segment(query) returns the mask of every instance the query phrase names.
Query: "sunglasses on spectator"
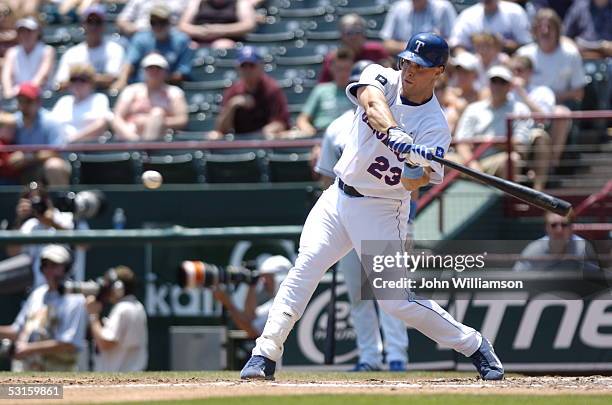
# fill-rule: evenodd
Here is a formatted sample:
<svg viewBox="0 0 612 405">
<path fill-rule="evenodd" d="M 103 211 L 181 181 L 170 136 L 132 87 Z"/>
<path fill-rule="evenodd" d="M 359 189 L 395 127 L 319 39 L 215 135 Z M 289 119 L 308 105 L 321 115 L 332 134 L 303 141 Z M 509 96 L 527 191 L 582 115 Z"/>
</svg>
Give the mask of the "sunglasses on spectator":
<svg viewBox="0 0 612 405">
<path fill-rule="evenodd" d="M 156 19 L 151 19 L 150 21 L 150 25 L 153 26 L 164 27 L 168 25 L 169 23 L 169 21 L 168 20 Z"/>
<path fill-rule="evenodd" d="M 256 65 L 255 63 L 249 62 L 245 62 L 241 64 L 240 65 L 241 68 L 250 69 L 254 68 Z"/>
<path fill-rule="evenodd" d="M 71 83 L 88 83 L 92 80 L 88 77 L 86 76 L 74 76 L 76 77 L 71 77 L 70 80 Z"/>
<path fill-rule="evenodd" d="M 19 104 L 25 105 L 29 105 L 35 103 L 35 100 L 29 99 L 31 98 L 21 97 L 17 97 L 17 100 Z"/>
<path fill-rule="evenodd" d="M 571 224 L 567 222 L 552 222 L 547 224 L 552 228 L 562 227 L 563 229 L 568 228 Z"/>
<path fill-rule="evenodd" d="M 98 18 L 88 18 L 85 23 L 89 25 L 100 26 L 104 24 L 104 21 Z"/>
<path fill-rule="evenodd" d="M 352 36 L 360 35 L 364 34 L 364 30 L 362 29 L 350 29 L 342 32 L 343 35 Z"/>
<path fill-rule="evenodd" d="M 495 77 L 490 79 L 490 83 L 500 85 L 508 85 L 509 83 L 509 82 L 501 78 Z"/>
</svg>

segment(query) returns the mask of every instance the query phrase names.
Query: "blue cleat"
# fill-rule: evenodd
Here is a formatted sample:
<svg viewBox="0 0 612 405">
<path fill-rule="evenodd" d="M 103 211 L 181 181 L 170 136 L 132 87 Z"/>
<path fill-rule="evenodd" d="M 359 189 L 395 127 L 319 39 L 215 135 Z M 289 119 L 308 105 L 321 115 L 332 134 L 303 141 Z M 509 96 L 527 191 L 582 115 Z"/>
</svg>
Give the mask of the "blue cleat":
<svg viewBox="0 0 612 405">
<path fill-rule="evenodd" d="M 492 346 L 488 340 L 483 335 L 483 339 L 481 345 L 477 351 L 473 354 L 470 357 L 473 363 L 483 380 L 502 380 L 504 376 L 504 370 L 501 362 L 495 353 Z"/>
<path fill-rule="evenodd" d="M 389 371 L 394 372 L 403 372 L 407 371 L 406 363 L 402 361 L 399 360 L 389 361 Z"/>
<path fill-rule="evenodd" d="M 355 365 L 353 369 L 349 370 L 351 372 L 374 372 L 381 371 L 379 367 L 374 366 L 364 362 L 360 362 Z"/>
<path fill-rule="evenodd" d="M 257 379 L 274 380 L 274 376 L 276 363 L 273 361 L 263 356 L 259 355 L 253 355 L 245 365 L 240 373 L 240 379 Z"/>
</svg>

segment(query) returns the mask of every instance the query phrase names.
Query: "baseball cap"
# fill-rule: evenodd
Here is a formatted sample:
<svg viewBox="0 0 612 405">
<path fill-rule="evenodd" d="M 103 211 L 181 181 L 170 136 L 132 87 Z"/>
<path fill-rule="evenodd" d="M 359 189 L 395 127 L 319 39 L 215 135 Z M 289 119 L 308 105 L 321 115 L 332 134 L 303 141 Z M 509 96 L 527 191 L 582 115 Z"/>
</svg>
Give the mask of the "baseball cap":
<svg viewBox="0 0 612 405">
<path fill-rule="evenodd" d="M 161 19 L 167 20 L 170 19 L 171 15 L 171 11 L 169 7 L 164 4 L 162 4 L 158 3 L 152 7 L 150 13 L 150 17 L 155 17 Z"/>
<path fill-rule="evenodd" d="M 82 15 L 82 19 L 85 20 L 91 15 L 96 15 L 104 19 L 106 14 L 106 9 L 104 5 L 100 4 L 94 4 L 85 9 L 85 10 Z"/>
<path fill-rule="evenodd" d="M 54 263 L 61 264 L 66 264 L 70 262 L 71 258 L 70 252 L 64 247 L 60 245 L 55 244 L 51 244 L 44 247 L 41 252 L 41 260 L 48 260 Z"/>
<path fill-rule="evenodd" d="M 453 58 L 452 63 L 454 66 L 463 68 L 464 70 L 471 71 L 476 71 L 478 68 L 480 63 L 477 57 L 471 53 L 467 52 L 462 52 Z"/>
<path fill-rule="evenodd" d="M 246 46 L 239 50 L 237 58 L 238 64 L 242 64 L 246 62 L 257 63 L 261 61 L 261 58 L 254 47 L 250 46 Z"/>
<path fill-rule="evenodd" d="M 449 57 L 449 48 L 447 42 L 440 36 L 434 33 L 428 32 L 416 34 L 411 37 L 404 51 L 398 54 L 399 58 L 409 60 L 424 67 L 428 67 L 445 66 Z"/>
<path fill-rule="evenodd" d="M 37 86 L 29 82 L 24 82 L 19 86 L 19 90 L 17 95 L 19 98 L 19 96 L 27 98 L 31 100 L 37 100 L 40 96 L 40 88 Z"/>
<path fill-rule="evenodd" d="M 21 19 L 16 22 L 15 27 L 16 29 L 23 28 L 27 29 L 31 31 L 39 30 L 39 26 L 38 22 L 35 18 L 31 17 L 27 17 Z"/>
<path fill-rule="evenodd" d="M 511 82 L 513 78 L 512 72 L 506 67 L 504 66 L 499 65 L 491 67 L 487 72 L 487 75 L 488 79 L 499 78 L 503 79 L 507 82 Z"/>
<path fill-rule="evenodd" d="M 144 58 L 141 63 L 142 68 L 148 68 L 146 67 L 156 66 L 166 70 L 170 67 L 169 66 L 167 60 L 161 55 L 157 53 L 151 53 Z"/>
<path fill-rule="evenodd" d="M 259 267 L 259 274 L 275 274 L 284 272 L 285 273 L 289 271 L 293 266 L 291 262 L 285 257 L 281 255 L 275 255 L 267 258 L 263 261 Z"/>
</svg>

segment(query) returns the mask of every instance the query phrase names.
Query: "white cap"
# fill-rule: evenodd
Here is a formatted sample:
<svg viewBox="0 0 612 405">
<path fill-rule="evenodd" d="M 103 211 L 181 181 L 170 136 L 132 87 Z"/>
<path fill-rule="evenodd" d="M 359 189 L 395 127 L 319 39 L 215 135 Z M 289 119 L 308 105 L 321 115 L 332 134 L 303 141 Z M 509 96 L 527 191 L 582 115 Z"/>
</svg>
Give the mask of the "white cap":
<svg viewBox="0 0 612 405">
<path fill-rule="evenodd" d="M 462 52 L 453 58 L 452 63 L 455 66 L 460 67 L 468 71 L 476 71 L 479 67 L 480 63 L 477 57 L 471 53 L 467 52 Z"/>
<path fill-rule="evenodd" d="M 42 250 L 41 255 L 41 260 L 48 260 L 54 263 L 61 264 L 66 264 L 70 262 L 71 258 L 70 252 L 64 247 L 60 245 L 55 244 L 46 245 Z"/>
<path fill-rule="evenodd" d="M 287 272 L 294 266 L 286 257 L 279 255 L 269 257 L 263 261 L 259 267 L 259 274 L 274 274 L 283 272 Z"/>
<path fill-rule="evenodd" d="M 21 19 L 17 21 L 15 25 L 16 29 L 23 28 L 25 28 L 29 30 L 34 31 L 39 29 L 39 25 L 36 19 L 32 17 L 27 17 Z"/>
<path fill-rule="evenodd" d="M 151 53 L 144 58 L 141 63 L 142 68 L 146 68 L 152 66 L 156 66 L 166 70 L 170 67 L 169 66 L 167 60 L 161 55 L 157 53 Z"/>
<path fill-rule="evenodd" d="M 500 78 L 508 82 L 511 82 L 513 78 L 512 72 L 506 67 L 501 65 L 497 65 L 492 67 L 487 71 L 487 76 L 489 79 L 496 78 Z"/>
</svg>

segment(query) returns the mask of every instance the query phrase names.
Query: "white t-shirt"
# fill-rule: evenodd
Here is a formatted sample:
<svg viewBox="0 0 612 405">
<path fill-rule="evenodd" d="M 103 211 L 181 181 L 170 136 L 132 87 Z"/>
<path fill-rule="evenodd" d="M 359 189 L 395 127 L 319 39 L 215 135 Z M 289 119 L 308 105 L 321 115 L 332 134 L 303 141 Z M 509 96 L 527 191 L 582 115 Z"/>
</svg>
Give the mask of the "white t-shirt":
<svg viewBox="0 0 612 405">
<path fill-rule="evenodd" d="M 501 35 L 505 39 L 512 40 L 520 44 L 525 44 L 531 42 L 530 25 L 526 12 L 517 4 L 507 1 L 499 1 L 497 12 L 491 15 L 486 15 L 484 11 L 484 7 L 481 2 L 465 9 L 459 15 L 455 23 L 449 42 L 450 47 L 461 46 L 470 49 L 472 48 L 471 35 L 478 33 L 485 32 Z"/>
<path fill-rule="evenodd" d="M 70 67 L 77 64 L 91 64 L 97 73 L 108 74 L 118 76 L 124 59 L 125 52 L 123 47 L 117 43 L 109 40 L 104 40 L 97 48 L 89 48 L 85 42 L 80 43 L 68 49 L 63 55 L 60 60 L 55 78 L 55 82 L 58 84 L 69 80 Z"/>
<path fill-rule="evenodd" d="M 334 168 L 335 174 L 347 184 L 366 196 L 407 200 L 411 193 L 405 189 L 400 181 L 405 158 L 399 156 L 387 147 L 388 136 L 371 128 L 364 110 L 359 104 L 353 92 L 362 86 L 373 86 L 384 93 L 393 115 L 401 128 L 413 137 L 413 143 L 435 149 L 440 146 L 447 152 L 451 139 L 448 123 L 434 94 L 428 102 L 418 106 L 405 104 L 400 96 L 402 88 L 401 72 L 374 64 L 364 70 L 358 82 L 347 85 L 346 93 L 350 100 L 358 106 L 351 126 L 345 129 L 351 133 L 341 158 Z M 444 168 L 439 164 L 431 161 L 431 183 L 439 183 L 443 180 Z"/>
<path fill-rule="evenodd" d="M 141 303 L 132 295 L 128 295 L 120 300 L 112 309 L 104 324 L 102 332 L 104 339 L 118 342 L 112 349 L 100 351 L 95 360 L 95 371 L 107 371 L 118 372 L 141 371 L 146 369 L 148 360 L 148 335 L 146 311 Z"/>
<path fill-rule="evenodd" d="M 30 53 L 26 53 L 23 47 L 20 44 L 14 47 L 15 56 L 13 70 L 13 79 L 15 84 L 19 84 L 31 81 L 34 76 L 36 75 L 40 68 L 43 61 L 46 50 L 51 47 L 42 42 L 38 42 Z"/>
<path fill-rule="evenodd" d="M 73 140 L 74 136 L 86 128 L 95 121 L 101 118 L 108 119 L 111 113 L 107 96 L 101 93 L 92 93 L 89 97 L 75 104 L 75 97 L 72 95 L 65 95 L 58 100 L 53 108 L 52 113 L 61 126 L 63 132 L 63 136 L 69 143 Z"/>
<path fill-rule="evenodd" d="M 528 95 L 531 100 L 542 109 L 543 112 L 548 113 L 552 113 L 554 109 L 556 102 L 556 98 L 554 93 L 549 87 L 545 86 L 537 86 L 533 87 L 529 86 L 527 89 Z M 513 100 L 517 101 L 522 102 L 522 98 L 513 91 L 510 94 Z"/>
<path fill-rule="evenodd" d="M 560 44 L 554 52 L 550 53 L 544 53 L 536 43 L 529 44 L 522 47 L 517 50 L 517 55 L 529 57 L 533 61 L 534 67 L 534 73 L 531 79 L 531 84 L 535 86 L 547 86 L 556 93 L 584 87 L 586 84 L 586 77 L 581 56 L 576 46 L 569 39 L 561 38 Z"/>
<path fill-rule="evenodd" d="M 315 168 L 315 171 L 325 176 L 335 178 L 333 168 L 340 158 L 347 142 L 350 134 L 346 129 L 351 127 L 355 114 L 355 110 L 349 110 L 334 120 L 326 129 L 321 145 L 320 155 Z"/>
</svg>

